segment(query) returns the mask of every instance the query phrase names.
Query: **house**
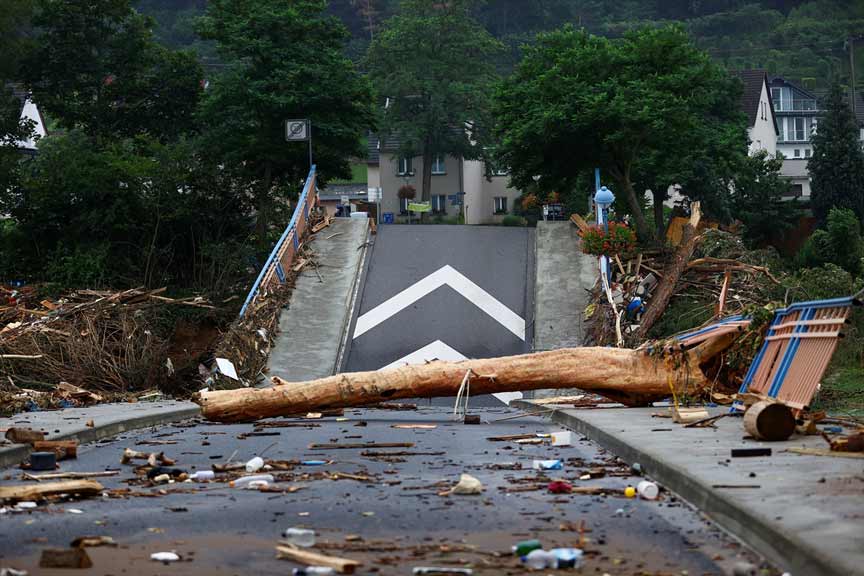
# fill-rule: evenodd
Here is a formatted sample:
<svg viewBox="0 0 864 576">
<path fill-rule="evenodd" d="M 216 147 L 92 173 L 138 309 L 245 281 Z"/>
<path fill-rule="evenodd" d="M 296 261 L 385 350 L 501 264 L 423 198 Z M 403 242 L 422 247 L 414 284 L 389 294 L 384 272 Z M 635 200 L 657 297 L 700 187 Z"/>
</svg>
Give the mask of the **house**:
<svg viewBox="0 0 864 576">
<path fill-rule="evenodd" d="M 44 119 L 36 104 L 32 100 L 28 91 L 17 85 L 11 87 L 13 95 L 20 103 L 21 110 L 20 113 L 21 120 L 29 120 L 33 122 L 33 134 L 26 140 L 20 140 L 15 142 L 16 147 L 20 149 L 23 153 L 31 156 L 36 154 L 37 150 L 37 141 L 47 135 L 46 127 Z"/>
<path fill-rule="evenodd" d="M 792 183 L 791 197 L 810 197 L 810 181 L 807 163 L 812 154 L 811 136 L 817 129 L 819 118 L 824 112 L 820 107 L 818 99 L 815 94 L 780 77 L 774 77 L 769 83 L 779 130 L 777 150 L 785 159 L 780 173 Z"/>
<path fill-rule="evenodd" d="M 776 156 L 779 128 L 769 87 L 768 74 L 763 70 L 742 70 L 735 73 L 743 81 L 743 90 L 741 98 L 742 109 L 748 118 L 748 125 L 749 151 L 751 155 L 760 150 L 765 150 L 772 156 Z"/>
<path fill-rule="evenodd" d="M 450 220 L 458 217 L 464 207 L 465 224 L 493 224 L 501 222 L 504 216 L 512 212 L 520 191 L 508 186 L 509 177 L 506 171 L 490 169 L 491 176 L 487 179 L 485 164 L 481 161 L 464 159 L 452 156 L 437 156 L 433 159 L 430 197 L 433 215 Z M 386 221 L 392 214 L 393 222 L 407 222 L 409 199 L 399 197 L 399 190 L 404 186 L 412 186 L 416 191 L 415 203 L 420 201 L 422 186 L 423 156 L 402 157 L 399 152 L 400 144 L 399 139 L 391 136 L 382 140 L 372 135 L 369 139 L 367 183 L 370 188 L 380 188 L 382 221 Z M 461 197 L 464 205 L 457 204 L 454 200 Z"/>
</svg>

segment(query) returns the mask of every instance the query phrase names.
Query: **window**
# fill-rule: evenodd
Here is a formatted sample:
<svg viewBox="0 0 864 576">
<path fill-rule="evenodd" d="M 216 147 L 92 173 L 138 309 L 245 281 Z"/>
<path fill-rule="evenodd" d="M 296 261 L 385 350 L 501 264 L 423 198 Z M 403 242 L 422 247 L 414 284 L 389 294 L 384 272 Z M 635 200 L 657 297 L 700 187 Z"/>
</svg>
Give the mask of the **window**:
<svg viewBox="0 0 864 576">
<path fill-rule="evenodd" d="M 436 213 L 446 213 L 446 195 L 433 195 L 431 199 L 432 211 Z"/>
<path fill-rule="evenodd" d="M 410 201 L 410 199 L 406 198 L 400 198 L 399 201 L 400 210 L 400 214 L 407 214 L 408 212 L 408 205 Z"/>
<path fill-rule="evenodd" d="M 800 198 L 803 194 L 803 184 L 793 184 L 781 195 L 785 198 Z"/>
<path fill-rule="evenodd" d="M 494 214 L 503 214 L 507 213 L 507 197 L 494 197 Z"/>
<path fill-rule="evenodd" d="M 408 157 L 403 157 L 399 159 L 398 175 L 402 176 L 409 175 L 413 175 L 414 173 L 413 167 L 412 158 Z"/>
<path fill-rule="evenodd" d="M 446 174 L 446 170 L 444 157 L 437 155 L 433 158 L 432 167 L 432 174 L 439 175 Z"/>
<path fill-rule="evenodd" d="M 801 156 L 801 150 L 799 149 L 794 149 L 794 157 L 796 158 L 800 158 Z"/>
<path fill-rule="evenodd" d="M 809 149 L 805 149 L 804 154 L 805 158 L 810 158 L 811 156 L 811 149 L 807 148 Z"/>
<path fill-rule="evenodd" d="M 816 134 L 817 130 L 818 122 L 818 118 L 815 118 L 815 117 L 810 119 L 810 134 L 811 136 Z"/>
<path fill-rule="evenodd" d="M 795 141 L 806 141 L 805 132 L 805 118 L 801 117 L 794 117 L 794 123 L 793 128 L 794 132 L 791 139 Z"/>
</svg>

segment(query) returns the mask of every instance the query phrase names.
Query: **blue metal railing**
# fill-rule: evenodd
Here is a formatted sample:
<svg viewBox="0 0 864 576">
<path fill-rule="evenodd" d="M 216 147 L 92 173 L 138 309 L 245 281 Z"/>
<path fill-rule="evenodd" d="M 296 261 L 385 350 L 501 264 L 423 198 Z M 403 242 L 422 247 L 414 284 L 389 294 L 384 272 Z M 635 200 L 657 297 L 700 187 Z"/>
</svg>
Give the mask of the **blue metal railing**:
<svg viewBox="0 0 864 576">
<path fill-rule="evenodd" d="M 275 272 L 280 282 L 284 282 L 285 276 L 279 257 L 289 236 L 294 232 L 293 241 L 295 250 L 299 245 L 299 240 L 296 233 L 298 219 L 302 213 L 304 220 L 308 218 L 310 205 L 310 194 L 316 194 L 314 185 L 316 170 L 316 166 L 312 165 L 308 175 L 302 192 L 299 198 L 289 223 L 268 257 L 255 282 L 249 292 L 239 314 L 240 319 L 244 316 L 247 309 L 259 295 L 262 282 L 271 270 Z"/>
</svg>

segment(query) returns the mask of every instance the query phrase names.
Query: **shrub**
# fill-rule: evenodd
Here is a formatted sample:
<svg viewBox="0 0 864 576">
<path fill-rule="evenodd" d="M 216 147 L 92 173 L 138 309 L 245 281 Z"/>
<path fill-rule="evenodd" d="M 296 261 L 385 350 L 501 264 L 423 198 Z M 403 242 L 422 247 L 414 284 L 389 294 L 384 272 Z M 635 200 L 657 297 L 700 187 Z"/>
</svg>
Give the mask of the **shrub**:
<svg viewBox="0 0 864 576">
<path fill-rule="evenodd" d="M 828 263 L 821 267 L 807 268 L 799 271 L 788 283 L 790 301 L 800 301 L 831 298 L 852 295 L 859 287 L 849 272 L 832 263 Z"/>
<path fill-rule="evenodd" d="M 636 241 L 636 235 L 634 231 L 624 224 L 609 222 L 608 234 L 603 227 L 596 225 L 590 226 L 588 230 L 580 233 L 582 240 L 582 249 L 583 253 L 597 256 L 601 255 L 626 254 L 630 253 L 635 249 Z"/>
<path fill-rule="evenodd" d="M 512 215 L 507 215 L 502 219 L 501 224 L 508 227 L 516 227 L 523 226 L 524 222 L 520 216 Z"/>
<path fill-rule="evenodd" d="M 861 237 L 860 230 L 860 224 L 855 213 L 851 210 L 843 208 L 832 208 L 828 215 L 826 229 L 816 231 L 808 240 L 799 254 L 799 266 L 810 268 L 820 267 L 829 264 L 835 264 L 854 275 L 862 271 L 862 258 L 864 258 L 864 242 Z"/>
</svg>

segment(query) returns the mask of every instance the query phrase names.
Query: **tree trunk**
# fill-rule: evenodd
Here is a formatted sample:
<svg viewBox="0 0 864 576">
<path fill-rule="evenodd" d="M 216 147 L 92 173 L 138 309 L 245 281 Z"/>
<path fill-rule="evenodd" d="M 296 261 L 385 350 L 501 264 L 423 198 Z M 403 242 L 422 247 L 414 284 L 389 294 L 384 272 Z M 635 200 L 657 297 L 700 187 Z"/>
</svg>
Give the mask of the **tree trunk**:
<svg viewBox="0 0 864 576">
<path fill-rule="evenodd" d="M 691 204 L 691 215 L 690 222 L 684 226 L 681 241 L 676 250 L 672 260 L 664 270 L 662 278 L 642 318 L 640 326 L 636 333 L 637 338 L 645 338 L 648 332 L 664 312 L 675 290 L 681 275 L 686 269 L 695 249 L 697 237 L 696 233 L 701 217 L 701 213 L 698 201 Z"/>
<path fill-rule="evenodd" d="M 432 164 L 433 160 L 433 153 L 431 143 L 427 140 L 424 145 L 422 160 L 423 163 L 422 172 L 421 202 L 429 202 L 431 198 Z"/>
<path fill-rule="evenodd" d="M 641 207 L 629 175 L 629 169 L 626 169 L 621 173 L 620 184 L 624 189 L 631 215 L 632 215 L 638 237 L 643 240 L 647 240 L 652 237 L 651 232 L 644 217 Z"/>
<path fill-rule="evenodd" d="M 665 229 L 664 207 L 663 203 L 666 197 L 666 191 L 664 190 L 657 189 L 656 186 L 652 187 L 653 203 L 653 209 L 655 225 L 655 237 L 658 243 L 662 244 L 665 236 Z"/>
<path fill-rule="evenodd" d="M 197 398 L 206 419 L 228 422 L 301 414 L 328 409 L 367 405 L 404 398 L 447 397 L 456 395 L 465 376 L 470 371 L 469 383 L 471 395 L 539 389 L 577 388 L 597 393 L 629 405 L 641 405 L 670 396 L 670 382 L 679 393 L 701 389 L 707 382 L 697 364 L 706 358 L 697 351 L 686 352 L 674 363 L 640 350 L 586 347 L 565 349 L 508 357 L 411 365 L 388 370 L 341 374 L 302 383 L 287 383 L 264 389 L 249 388 L 233 390 L 203 392 Z"/>
</svg>

